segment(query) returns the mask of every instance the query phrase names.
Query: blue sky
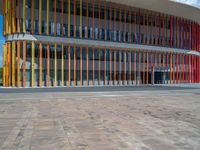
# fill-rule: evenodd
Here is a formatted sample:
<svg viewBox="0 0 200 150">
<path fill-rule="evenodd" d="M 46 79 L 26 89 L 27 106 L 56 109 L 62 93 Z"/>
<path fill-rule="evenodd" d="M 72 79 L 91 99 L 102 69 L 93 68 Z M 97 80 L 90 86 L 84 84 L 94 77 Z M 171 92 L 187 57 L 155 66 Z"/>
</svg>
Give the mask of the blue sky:
<svg viewBox="0 0 200 150">
<path fill-rule="evenodd" d="M 0 67 L 2 67 L 2 49 L 4 41 L 3 32 L 3 18 L 1 14 L 0 16 Z"/>
<path fill-rule="evenodd" d="M 200 0 L 171 0 L 174 1 L 182 3 L 193 6 L 199 8 L 200 8 Z"/>
</svg>

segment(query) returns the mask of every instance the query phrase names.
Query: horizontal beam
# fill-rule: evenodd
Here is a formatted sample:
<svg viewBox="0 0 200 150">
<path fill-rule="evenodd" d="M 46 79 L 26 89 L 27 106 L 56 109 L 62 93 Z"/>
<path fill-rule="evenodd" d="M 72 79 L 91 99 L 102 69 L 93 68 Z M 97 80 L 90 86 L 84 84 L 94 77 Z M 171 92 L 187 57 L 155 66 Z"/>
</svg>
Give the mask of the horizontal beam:
<svg viewBox="0 0 200 150">
<path fill-rule="evenodd" d="M 135 50 L 133 49 L 139 50 L 163 52 L 170 52 L 184 54 L 188 54 L 200 56 L 200 52 L 198 52 L 194 50 L 190 50 L 174 48 L 157 46 L 153 46 L 137 44 L 124 43 L 116 42 L 105 41 L 95 40 L 82 39 L 72 38 L 61 37 L 49 36 L 38 35 L 22 34 L 14 34 L 16 35 L 11 35 L 7 36 L 6 41 L 30 41 L 40 42 L 48 44 L 53 44 L 57 43 L 64 44 L 69 45 L 67 44 L 73 45 L 77 45 L 88 46 L 88 45 L 96 47 L 116 49 L 128 50 Z"/>
</svg>

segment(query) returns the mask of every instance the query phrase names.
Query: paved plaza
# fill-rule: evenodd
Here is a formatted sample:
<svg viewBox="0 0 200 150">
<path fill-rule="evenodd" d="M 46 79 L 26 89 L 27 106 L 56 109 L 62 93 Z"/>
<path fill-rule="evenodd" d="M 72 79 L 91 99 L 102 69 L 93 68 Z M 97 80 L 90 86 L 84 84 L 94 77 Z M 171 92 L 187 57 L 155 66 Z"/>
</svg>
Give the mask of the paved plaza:
<svg viewBox="0 0 200 150">
<path fill-rule="evenodd" d="M 167 90 L 126 91 L 98 92 L 58 92 L 10 93 L 4 93 L 0 92 L 0 150 L 7 150 L 11 149 L 24 150 L 113 150 L 200 150 L 200 89 L 188 89 Z"/>
</svg>

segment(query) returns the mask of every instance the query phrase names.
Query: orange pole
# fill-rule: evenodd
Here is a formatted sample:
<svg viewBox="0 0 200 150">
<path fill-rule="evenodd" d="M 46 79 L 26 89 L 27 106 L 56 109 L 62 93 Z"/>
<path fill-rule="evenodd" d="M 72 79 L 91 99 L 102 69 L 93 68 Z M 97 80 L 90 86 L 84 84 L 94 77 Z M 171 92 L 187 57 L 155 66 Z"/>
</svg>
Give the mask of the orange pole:
<svg viewBox="0 0 200 150">
<path fill-rule="evenodd" d="M 17 86 L 20 87 L 20 43 L 18 40 L 17 45 Z"/>
</svg>

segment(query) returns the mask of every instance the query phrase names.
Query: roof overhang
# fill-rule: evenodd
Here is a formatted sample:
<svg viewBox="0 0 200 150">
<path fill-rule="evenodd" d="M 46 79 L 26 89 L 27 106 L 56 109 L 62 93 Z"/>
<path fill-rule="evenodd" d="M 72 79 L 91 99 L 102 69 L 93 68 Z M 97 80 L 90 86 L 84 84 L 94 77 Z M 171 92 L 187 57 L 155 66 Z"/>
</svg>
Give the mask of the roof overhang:
<svg viewBox="0 0 200 150">
<path fill-rule="evenodd" d="M 158 12 L 165 13 L 171 15 L 177 16 L 185 18 L 190 19 L 199 23 L 200 23 L 200 9 L 185 4 L 179 3 L 169 0 L 105 0 L 107 1 L 115 3 L 119 3 L 125 5 L 141 8 Z M 0 14 L 4 13 L 3 12 L 3 0 L 0 0 Z"/>
<path fill-rule="evenodd" d="M 107 1 L 115 3 L 119 3 L 125 5 L 141 8 L 154 11 L 157 12 L 159 12 L 175 16 L 181 17 L 195 21 L 199 23 L 200 23 L 200 9 L 196 8 L 198 7 L 193 7 L 189 5 L 184 4 L 175 2 L 170 0 L 105 0 Z"/>
</svg>

